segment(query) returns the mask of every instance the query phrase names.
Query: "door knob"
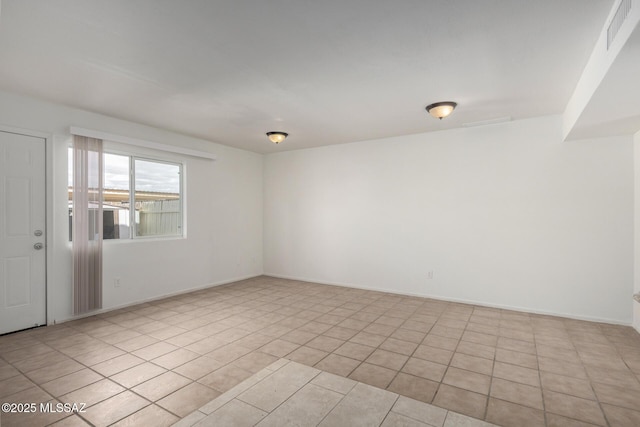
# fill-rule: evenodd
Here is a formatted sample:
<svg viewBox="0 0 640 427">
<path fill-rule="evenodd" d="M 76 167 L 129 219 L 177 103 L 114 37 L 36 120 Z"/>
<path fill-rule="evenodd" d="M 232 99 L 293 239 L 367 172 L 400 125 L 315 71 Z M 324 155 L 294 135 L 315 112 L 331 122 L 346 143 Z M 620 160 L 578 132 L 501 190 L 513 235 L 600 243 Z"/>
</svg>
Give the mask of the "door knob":
<svg viewBox="0 0 640 427">
<path fill-rule="evenodd" d="M 35 242 L 34 247 L 36 250 L 40 250 L 45 246 L 41 243 L 36 243 Z"/>
</svg>

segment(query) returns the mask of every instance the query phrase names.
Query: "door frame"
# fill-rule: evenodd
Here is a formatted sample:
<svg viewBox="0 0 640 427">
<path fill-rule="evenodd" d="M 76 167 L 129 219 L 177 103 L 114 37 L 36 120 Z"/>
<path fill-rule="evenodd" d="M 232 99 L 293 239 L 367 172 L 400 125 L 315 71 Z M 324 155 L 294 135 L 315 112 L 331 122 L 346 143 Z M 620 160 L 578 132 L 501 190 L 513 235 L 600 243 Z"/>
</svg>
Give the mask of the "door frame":
<svg viewBox="0 0 640 427">
<path fill-rule="evenodd" d="M 45 314 L 46 326 L 52 324 L 52 319 L 54 310 L 51 306 L 51 300 L 49 290 L 49 275 L 53 267 L 50 251 L 53 247 L 53 201 L 51 196 L 53 193 L 53 181 L 48 174 L 53 170 L 52 166 L 53 162 L 53 151 L 52 146 L 53 134 L 34 130 L 5 125 L 0 122 L 0 131 L 10 133 L 43 139 L 45 147 L 45 171 L 44 175 L 45 179 L 45 222 L 46 226 L 45 263 Z"/>
</svg>

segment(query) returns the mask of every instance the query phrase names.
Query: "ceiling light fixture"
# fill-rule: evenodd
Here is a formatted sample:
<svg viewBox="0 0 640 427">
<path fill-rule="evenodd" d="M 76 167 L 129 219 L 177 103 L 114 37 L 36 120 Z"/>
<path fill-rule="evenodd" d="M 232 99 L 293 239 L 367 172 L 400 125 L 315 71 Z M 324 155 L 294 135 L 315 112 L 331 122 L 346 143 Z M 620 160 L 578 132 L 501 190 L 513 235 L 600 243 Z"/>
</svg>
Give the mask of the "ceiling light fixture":
<svg viewBox="0 0 640 427">
<path fill-rule="evenodd" d="M 456 107 L 458 103 L 448 101 L 446 102 L 439 102 L 431 104 L 426 107 L 427 112 L 434 117 L 441 120 L 446 117 L 450 115 Z"/>
<path fill-rule="evenodd" d="M 284 132 L 278 131 L 273 131 L 271 132 L 267 132 L 266 134 L 271 142 L 278 144 L 284 141 L 285 139 L 288 135 L 289 134 Z"/>
</svg>

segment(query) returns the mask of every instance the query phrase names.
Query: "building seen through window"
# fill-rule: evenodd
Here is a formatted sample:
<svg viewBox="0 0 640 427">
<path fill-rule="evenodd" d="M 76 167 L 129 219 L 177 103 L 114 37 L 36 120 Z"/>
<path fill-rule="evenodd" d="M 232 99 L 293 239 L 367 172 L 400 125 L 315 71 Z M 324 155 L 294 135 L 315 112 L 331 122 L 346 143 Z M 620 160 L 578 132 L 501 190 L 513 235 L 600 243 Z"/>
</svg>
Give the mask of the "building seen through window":
<svg viewBox="0 0 640 427">
<path fill-rule="evenodd" d="M 103 215 L 103 239 L 125 239 L 158 236 L 181 236 L 183 227 L 182 204 L 182 165 L 178 164 L 109 153 L 104 153 Z M 72 178 L 72 151 L 69 150 L 69 178 L 68 189 L 69 211 L 69 238 L 72 238 L 71 220 L 72 216 L 73 185 Z M 97 209 L 97 205 L 89 208 Z"/>
</svg>

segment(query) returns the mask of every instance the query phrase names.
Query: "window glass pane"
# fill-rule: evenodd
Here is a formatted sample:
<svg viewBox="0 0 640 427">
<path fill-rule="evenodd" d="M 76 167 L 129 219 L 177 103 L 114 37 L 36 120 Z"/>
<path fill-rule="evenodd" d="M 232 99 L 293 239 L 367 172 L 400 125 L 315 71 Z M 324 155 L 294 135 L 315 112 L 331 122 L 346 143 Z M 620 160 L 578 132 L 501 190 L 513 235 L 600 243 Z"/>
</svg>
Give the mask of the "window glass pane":
<svg viewBox="0 0 640 427">
<path fill-rule="evenodd" d="M 181 164 L 177 164 L 151 160 L 133 159 L 134 170 L 131 169 L 132 156 L 104 153 L 103 223 L 103 239 L 127 239 L 138 236 L 182 236 Z M 68 159 L 69 240 L 72 240 L 73 160 L 73 150 L 69 147 Z M 131 191 L 134 191 L 135 199 L 133 216 L 131 212 Z M 135 236 L 133 236 L 133 219 L 135 219 Z M 132 183 L 131 176 L 136 176 Z"/>
<path fill-rule="evenodd" d="M 136 236 L 182 235 L 181 227 L 182 223 L 180 190 L 181 186 L 180 165 L 176 164 L 135 159 L 134 173 L 135 177 L 135 210 Z"/>
<path fill-rule="evenodd" d="M 69 146 L 68 151 L 68 211 L 69 215 L 68 219 L 69 231 L 69 241 L 72 241 L 73 236 L 72 235 L 73 231 L 72 227 L 73 223 L 73 183 L 74 153 L 73 148 Z M 97 203 L 90 201 L 88 205 L 89 212 L 88 219 L 89 236 L 97 236 L 98 232 L 97 228 L 98 224 L 97 209 Z M 96 172 L 88 177 L 88 182 L 90 189 L 90 193 L 93 191 L 97 193 L 97 188 L 99 184 L 99 176 Z M 97 165 L 99 157 L 96 152 L 88 155 L 87 159 L 91 166 L 91 170 L 98 171 Z"/>
<path fill-rule="evenodd" d="M 103 203 L 103 239 L 128 239 L 130 236 L 130 190 L 129 157 L 107 153 L 104 153 L 104 176 Z"/>
</svg>

